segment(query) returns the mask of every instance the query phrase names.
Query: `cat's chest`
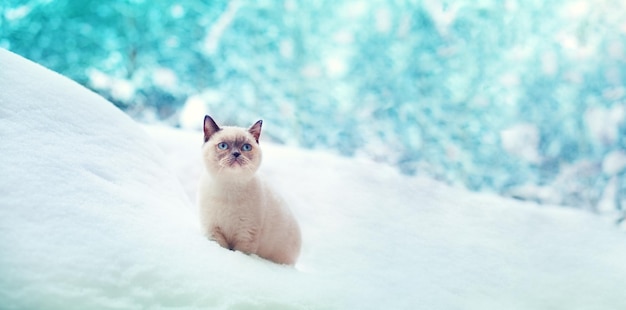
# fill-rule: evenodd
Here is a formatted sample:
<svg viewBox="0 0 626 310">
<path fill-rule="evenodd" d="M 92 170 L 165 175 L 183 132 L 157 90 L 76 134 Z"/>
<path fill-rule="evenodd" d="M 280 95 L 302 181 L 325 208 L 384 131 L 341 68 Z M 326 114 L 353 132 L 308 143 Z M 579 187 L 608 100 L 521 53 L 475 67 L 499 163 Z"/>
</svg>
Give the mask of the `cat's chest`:
<svg viewBox="0 0 626 310">
<path fill-rule="evenodd" d="M 263 197 L 255 191 L 230 191 L 222 189 L 221 190 L 212 192 L 211 198 L 212 204 L 211 208 L 213 209 L 217 216 L 221 217 L 238 218 L 248 218 L 256 216 L 262 212 L 264 201 Z"/>
<path fill-rule="evenodd" d="M 267 203 L 262 184 L 256 178 L 244 186 L 240 184 L 233 185 L 229 184 L 223 184 L 209 179 L 205 179 L 206 182 L 201 186 L 201 204 L 205 214 L 212 222 L 226 222 L 240 225 L 242 223 L 254 223 L 262 220 L 266 208 Z"/>
<path fill-rule="evenodd" d="M 261 206 L 257 203 L 248 199 L 229 199 L 225 200 L 215 200 L 216 205 L 213 206 L 213 223 L 221 228 L 224 234 L 227 236 L 237 235 L 241 231 L 257 230 L 261 225 L 263 221 L 263 215 L 264 213 Z"/>
</svg>

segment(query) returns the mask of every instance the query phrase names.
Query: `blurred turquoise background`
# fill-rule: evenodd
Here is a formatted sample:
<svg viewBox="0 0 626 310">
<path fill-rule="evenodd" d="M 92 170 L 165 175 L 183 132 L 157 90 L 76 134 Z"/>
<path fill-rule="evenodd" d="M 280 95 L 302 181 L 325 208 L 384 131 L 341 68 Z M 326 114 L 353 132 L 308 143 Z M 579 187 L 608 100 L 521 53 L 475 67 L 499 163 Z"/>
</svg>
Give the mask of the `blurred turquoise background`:
<svg viewBox="0 0 626 310">
<path fill-rule="evenodd" d="M 0 46 L 40 63 L 96 91 L 138 120 L 193 128 L 199 126 L 204 112 L 225 123 L 248 125 L 258 118 L 265 119 L 267 138 L 277 142 L 307 148 L 326 148 L 347 156 L 363 156 L 397 166 L 402 173 L 427 175 L 458 186 L 524 199 L 585 208 L 601 212 L 621 212 L 626 196 L 626 123 L 626 3 L 620 0 L 586 0 L 524 1 L 520 0 L 398 1 L 134 1 L 4 0 L 0 5 Z"/>
</svg>

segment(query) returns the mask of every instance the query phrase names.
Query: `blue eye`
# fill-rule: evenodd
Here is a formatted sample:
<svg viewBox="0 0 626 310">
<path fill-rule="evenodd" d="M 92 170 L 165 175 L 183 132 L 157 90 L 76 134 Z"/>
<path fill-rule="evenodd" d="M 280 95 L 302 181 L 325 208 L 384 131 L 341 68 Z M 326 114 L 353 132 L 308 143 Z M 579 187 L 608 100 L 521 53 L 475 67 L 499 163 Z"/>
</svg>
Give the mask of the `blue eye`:
<svg viewBox="0 0 626 310">
<path fill-rule="evenodd" d="M 243 151 L 250 151 L 252 150 L 252 146 L 251 145 L 246 143 L 246 144 L 243 145 L 242 148 Z"/>
<path fill-rule="evenodd" d="M 227 143 L 223 142 L 222 142 L 217 145 L 218 149 L 223 150 L 229 149 L 227 148 L 229 147 Z"/>
</svg>

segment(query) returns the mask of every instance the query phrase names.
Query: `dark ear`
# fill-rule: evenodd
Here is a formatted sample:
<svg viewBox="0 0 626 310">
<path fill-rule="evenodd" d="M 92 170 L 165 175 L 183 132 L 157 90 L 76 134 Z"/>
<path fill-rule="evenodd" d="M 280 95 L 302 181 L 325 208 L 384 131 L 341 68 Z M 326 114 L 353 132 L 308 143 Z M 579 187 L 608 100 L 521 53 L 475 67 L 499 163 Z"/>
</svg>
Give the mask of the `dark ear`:
<svg viewBox="0 0 626 310">
<path fill-rule="evenodd" d="M 213 134 L 220 130 L 221 130 L 217 124 L 215 122 L 209 115 L 205 115 L 204 122 L 204 142 L 207 142 Z"/>
<path fill-rule="evenodd" d="M 253 125 L 249 128 L 249 132 L 252 134 L 255 139 L 258 144 L 259 142 L 260 135 L 261 133 L 262 125 L 263 121 L 261 120 L 259 120 Z"/>
</svg>

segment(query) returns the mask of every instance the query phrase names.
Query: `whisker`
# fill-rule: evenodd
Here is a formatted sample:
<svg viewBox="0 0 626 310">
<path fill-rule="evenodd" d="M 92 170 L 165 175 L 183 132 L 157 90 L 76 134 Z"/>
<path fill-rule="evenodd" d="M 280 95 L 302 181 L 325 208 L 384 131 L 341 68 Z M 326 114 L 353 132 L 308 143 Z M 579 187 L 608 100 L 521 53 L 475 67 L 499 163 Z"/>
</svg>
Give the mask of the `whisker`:
<svg viewBox="0 0 626 310">
<path fill-rule="evenodd" d="M 243 165 L 248 171 L 253 173 L 254 172 L 252 168 L 251 167 L 251 160 L 245 157 L 244 158 L 243 156 L 242 161 L 244 165 Z"/>
</svg>

